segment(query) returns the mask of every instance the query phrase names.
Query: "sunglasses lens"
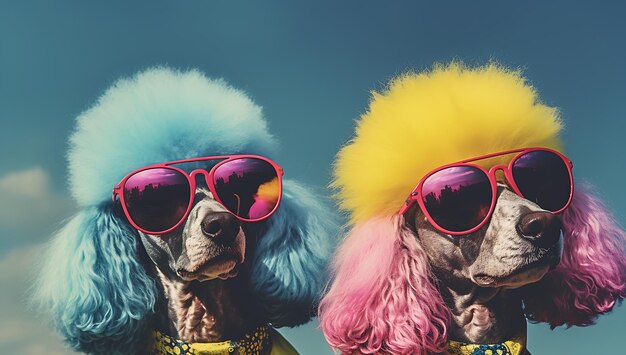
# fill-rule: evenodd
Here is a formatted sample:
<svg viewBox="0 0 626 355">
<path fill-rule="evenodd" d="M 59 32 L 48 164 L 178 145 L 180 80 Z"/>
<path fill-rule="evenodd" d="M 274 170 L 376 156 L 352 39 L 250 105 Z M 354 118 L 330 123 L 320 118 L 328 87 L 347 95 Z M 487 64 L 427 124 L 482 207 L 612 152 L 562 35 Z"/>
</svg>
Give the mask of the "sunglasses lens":
<svg viewBox="0 0 626 355">
<path fill-rule="evenodd" d="M 518 157 L 514 162 L 511 169 L 514 180 L 522 195 L 527 199 L 537 204 L 542 208 L 549 211 L 557 211 L 565 207 L 570 198 L 572 182 L 566 163 L 560 156 L 552 152 L 546 151 L 532 151 Z"/>
<path fill-rule="evenodd" d="M 214 184 L 217 195 L 224 206 L 235 215 L 245 219 L 258 219 L 268 216 L 275 208 L 279 201 L 280 191 L 278 174 L 275 168 L 267 161 L 255 158 L 241 158 L 225 162 L 218 166 L 214 173 Z"/>
<path fill-rule="evenodd" d="M 160 232 L 169 229 L 177 224 L 183 217 L 189 205 L 190 199 L 190 188 L 188 180 L 185 175 L 175 170 L 163 168 L 156 168 L 140 171 L 127 179 L 124 186 L 124 201 L 129 216 L 136 225 L 149 232 Z"/>
<path fill-rule="evenodd" d="M 434 222 L 444 229 L 454 232 L 461 232 L 470 230 L 480 224 L 488 215 L 493 198 L 492 187 L 487 175 L 481 170 L 474 167 L 461 166 L 446 168 L 436 172 L 428 177 L 422 184 L 422 199 L 424 206 Z"/>
</svg>

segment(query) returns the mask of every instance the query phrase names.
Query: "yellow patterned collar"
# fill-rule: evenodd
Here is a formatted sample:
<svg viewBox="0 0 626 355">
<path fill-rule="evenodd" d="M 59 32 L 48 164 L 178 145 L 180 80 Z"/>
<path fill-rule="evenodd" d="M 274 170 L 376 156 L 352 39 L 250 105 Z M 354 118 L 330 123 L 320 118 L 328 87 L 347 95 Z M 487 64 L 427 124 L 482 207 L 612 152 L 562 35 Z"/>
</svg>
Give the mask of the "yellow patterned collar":
<svg viewBox="0 0 626 355">
<path fill-rule="evenodd" d="M 526 329 L 523 329 L 511 339 L 502 343 L 494 344 L 475 344 L 452 341 L 448 341 L 448 347 L 447 354 L 450 355 L 517 355 L 526 354 Z"/>
<path fill-rule="evenodd" d="M 155 355 L 184 355 L 188 354 L 199 355 L 265 355 L 270 353 L 272 346 L 272 342 L 268 326 L 262 325 L 245 335 L 242 339 L 234 341 L 226 341 L 214 343 L 187 343 L 164 334 L 158 331 L 153 332 L 154 339 L 151 348 L 150 354 Z"/>
</svg>

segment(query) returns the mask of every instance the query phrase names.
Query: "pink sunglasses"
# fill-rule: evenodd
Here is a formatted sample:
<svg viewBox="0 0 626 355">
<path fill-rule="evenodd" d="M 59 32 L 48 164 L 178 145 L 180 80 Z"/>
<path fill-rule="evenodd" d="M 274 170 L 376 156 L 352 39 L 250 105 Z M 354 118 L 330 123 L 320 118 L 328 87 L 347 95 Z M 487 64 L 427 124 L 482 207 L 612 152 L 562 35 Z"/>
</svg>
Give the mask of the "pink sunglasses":
<svg viewBox="0 0 626 355">
<path fill-rule="evenodd" d="M 143 167 L 132 172 L 122 179 L 113 190 L 113 201 L 118 196 L 123 210 L 131 225 L 144 233 L 158 235 L 165 234 L 179 227 L 186 219 L 192 208 L 196 187 L 195 177 L 199 174 L 204 175 L 208 187 L 214 198 L 239 220 L 247 222 L 256 222 L 267 218 L 275 212 L 280 202 L 282 194 L 282 181 L 283 169 L 270 159 L 255 155 L 230 155 L 226 156 L 212 156 L 173 161 Z M 196 169 L 188 173 L 171 165 L 221 160 L 208 171 L 204 169 Z"/>
<path fill-rule="evenodd" d="M 559 152 L 545 148 L 520 148 L 481 156 L 464 160 L 437 168 L 422 177 L 398 213 L 404 214 L 416 201 L 430 224 L 441 232 L 452 235 L 469 234 L 481 228 L 490 218 L 494 210 L 497 198 L 497 187 L 496 170 L 502 170 L 509 185 L 515 193 L 537 204 L 542 208 L 555 214 L 560 213 L 568 207 L 572 199 L 574 188 L 572 169 L 573 165 L 571 161 Z M 513 153 L 517 153 L 507 166 L 496 165 L 487 170 L 480 166 L 469 163 L 476 161 Z"/>
</svg>

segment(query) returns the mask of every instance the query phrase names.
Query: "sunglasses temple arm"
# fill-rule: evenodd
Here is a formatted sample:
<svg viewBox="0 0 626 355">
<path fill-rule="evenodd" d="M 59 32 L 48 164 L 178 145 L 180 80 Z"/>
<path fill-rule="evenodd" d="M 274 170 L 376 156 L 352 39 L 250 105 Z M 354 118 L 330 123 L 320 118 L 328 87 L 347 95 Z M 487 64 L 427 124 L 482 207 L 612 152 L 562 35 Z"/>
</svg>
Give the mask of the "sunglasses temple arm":
<svg viewBox="0 0 626 355">
<path fill-rule="evenodd" d="M 120 186 L 118 185 L 113 189 L 111 199 L 112 197 L 112 202 L 116 202 L 116 198 L 119 194 L 119 192 Z"/>
<path fill-rule="evenodd" d="M 399 212 L 400 215 L 402 215 L 412 206 L 418 193 L 414 192 L 409 195 L 405 201 Z"/>
</svg>

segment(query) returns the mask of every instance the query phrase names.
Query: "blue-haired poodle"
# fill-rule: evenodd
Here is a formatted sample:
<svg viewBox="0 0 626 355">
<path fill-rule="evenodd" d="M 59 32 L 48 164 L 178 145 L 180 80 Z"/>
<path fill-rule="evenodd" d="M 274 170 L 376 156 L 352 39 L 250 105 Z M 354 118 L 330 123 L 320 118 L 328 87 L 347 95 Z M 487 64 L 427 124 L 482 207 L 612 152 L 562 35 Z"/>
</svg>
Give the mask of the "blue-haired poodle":
<svg viewBox="0 0 626 355">
<path fill-rule="evenodd" d="M 222 81 L 209 79 L 197 71 L 181 72 L 158 67 L 117 82 L 98 100 L 97 104 L 79 116 L 70 141 L 69 160 L 71 193 L 82 209 L 55 236 L 46 255 L 38 284 L 37 297 L 43 307 L 52 314 L 56 327 L 74 349 L 89 353 L 113 354 L 117 353 L 198 354 L 236 353 L 243 354 L 288 354 L 296 351 L 272 327 L 303 325 L 313 316 L 325 279 L 326 262 L 334 246 L 338 227 L 332 214 L 309 189 L 293 181 L 282 181 L 282 199 L 280 195 L 282 169 L 269 159 L 278 149 L 260 109 L 247 95 Z M 216 156 L 191 163 L 162 164 L 185 159 Z"/>
</svg>

